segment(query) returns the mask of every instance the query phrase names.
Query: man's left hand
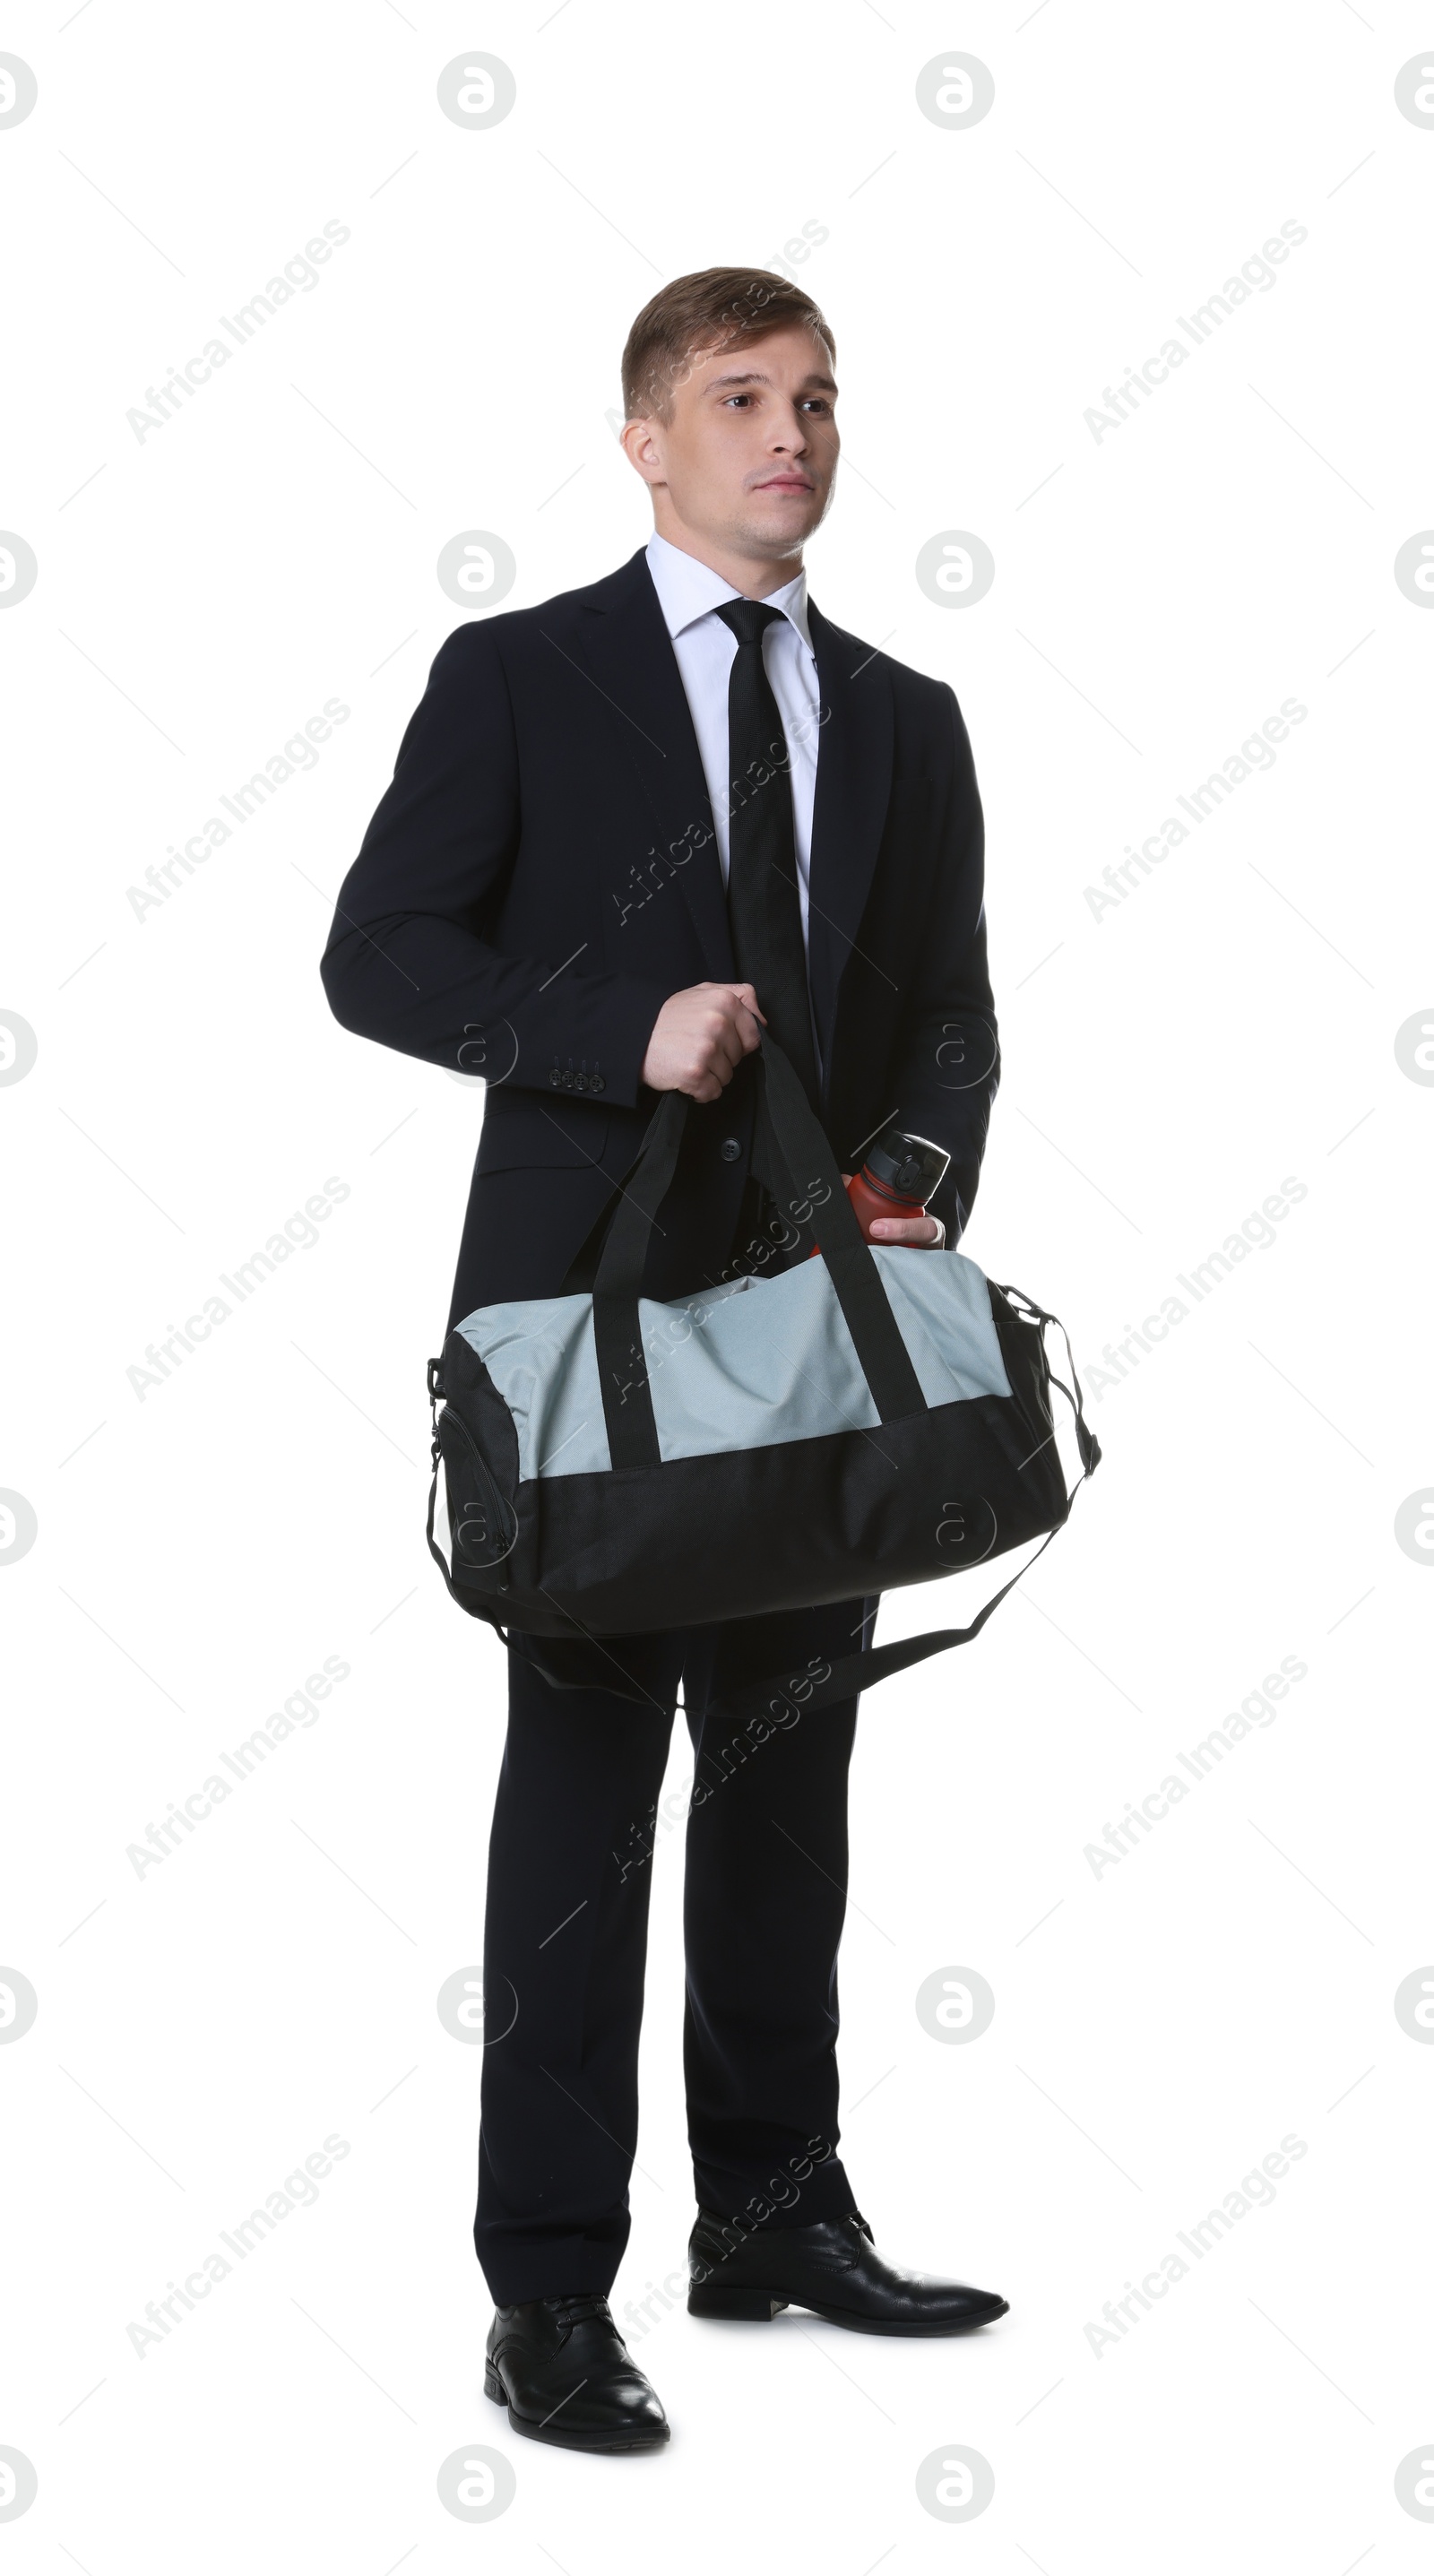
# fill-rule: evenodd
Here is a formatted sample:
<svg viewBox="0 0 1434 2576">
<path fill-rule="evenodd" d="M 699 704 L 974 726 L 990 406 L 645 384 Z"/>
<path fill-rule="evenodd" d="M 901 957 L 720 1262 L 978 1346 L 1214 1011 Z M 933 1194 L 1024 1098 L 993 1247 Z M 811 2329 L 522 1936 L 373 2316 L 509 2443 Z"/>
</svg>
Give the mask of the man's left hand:
<svg viewBox="0 0 1434 2576">
<path fill-rule="evenodd" d="M 919 1217 L 910 1219 L 880 1218 L 872 1220 L 866 1230 L 867 1240 L 876 1242 L 930 1248 L 941 1248 L 945 1242 L 944 1222 L 924 1213 Z M 851 1176 L 842 1175 L 845 1185 Z"/>
<path fill-rule="evenodd" d="M 868 1230 L 868 1239 L 875 1242 L 937 1248 L 944 1246 L 945 1236 L 944 1222 L 924 1213 L 920 1217 L 909 1219 L 884 1218 L 872 1220 Z"/>
</svg>

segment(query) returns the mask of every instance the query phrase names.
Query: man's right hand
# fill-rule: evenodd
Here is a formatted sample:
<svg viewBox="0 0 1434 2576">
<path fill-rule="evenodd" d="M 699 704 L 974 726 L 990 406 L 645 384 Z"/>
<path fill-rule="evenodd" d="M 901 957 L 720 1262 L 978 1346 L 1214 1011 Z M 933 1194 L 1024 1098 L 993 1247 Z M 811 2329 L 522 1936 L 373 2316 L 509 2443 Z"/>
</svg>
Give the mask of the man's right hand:
<svg viewBox="0 0 1434 2576">
<path fill-rule="evenodd" d="M 651 1034 L 641 1070 L 641 1081 L 659 1091 L 679 1090 L 702 1104 L 718 1100 L 744 1056 L 757 1048 L 765 1022 L 752 985 L 706 982 L 677 992 L 664 1003 Z"/>
</svg>

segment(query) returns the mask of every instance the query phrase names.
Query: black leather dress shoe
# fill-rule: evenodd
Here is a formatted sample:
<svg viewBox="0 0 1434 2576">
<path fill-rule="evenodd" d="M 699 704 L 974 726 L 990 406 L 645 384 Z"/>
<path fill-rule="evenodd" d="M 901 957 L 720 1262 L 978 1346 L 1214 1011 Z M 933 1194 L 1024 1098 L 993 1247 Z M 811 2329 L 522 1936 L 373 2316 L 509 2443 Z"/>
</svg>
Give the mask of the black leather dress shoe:
<svg viewBox="0 0 1434 2576">
<path fill-rule="evenodd" d="M 624 2452 L 655 2448 L 670 2439 L 670 2427 L 655 2392 L 626 2350 L 604 2297 L 586 2293 L 497 2307 L 488 2338 L 484 2382 L 486 2396 L 507 2408 L 509 2424 L 520 2435 L 557 2446 L 589 2452 Z"/>
<path fill-rule="evenodd" d="M 756 2230 L 740 2237 L 714 2213 L 700 2209 L 689 2245 L 689 2313 L 697 2317 L 765 2322 L 790 2304 L 856 2331 L 893 2336 L 948 2336 L 982 2326 L 1007 2312 L 1008 2302 L 999 2295 L 940 2278 L 897 2269 L 876 2252 L 870 2226 L 858 2212 L 794 2229 Z"/>
</svg>

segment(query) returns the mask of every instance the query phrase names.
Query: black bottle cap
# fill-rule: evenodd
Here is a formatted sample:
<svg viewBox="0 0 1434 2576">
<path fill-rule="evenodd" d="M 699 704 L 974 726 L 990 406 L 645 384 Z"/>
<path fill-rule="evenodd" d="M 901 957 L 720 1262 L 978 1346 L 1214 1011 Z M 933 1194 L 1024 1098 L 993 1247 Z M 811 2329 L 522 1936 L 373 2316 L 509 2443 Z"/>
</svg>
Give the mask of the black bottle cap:
<svg viewBox="0 0 1434 2576">
<path fill-rule="evenodd" d="M 952 1157 L 938 1145 L 893 1125 L 885 1129 L 864 1157 L 864 1169 L 873 1184 L 894 1197 L 927 1205 L 944 1177 Z"/>
</svg>

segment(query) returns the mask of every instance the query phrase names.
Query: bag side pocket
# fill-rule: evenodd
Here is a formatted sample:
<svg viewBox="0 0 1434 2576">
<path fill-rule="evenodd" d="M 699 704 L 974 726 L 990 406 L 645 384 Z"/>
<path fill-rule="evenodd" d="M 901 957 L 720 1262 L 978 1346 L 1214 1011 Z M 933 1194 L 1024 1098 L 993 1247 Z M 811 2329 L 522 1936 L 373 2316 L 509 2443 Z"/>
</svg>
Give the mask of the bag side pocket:
<svg viewBox="0 0 1434 2576">
<path fill-rule="evenodd" d="M 437 1431 L 445 1472 L 445 1486 L 455 1575 L 499 1576 L 498 1590 L 510 1588 L 503 1570 L 519 1536 L 517 1514 L 501 1493 L 460 1413 L 448 1402 L 438 1416 Z"/>
</svg>

